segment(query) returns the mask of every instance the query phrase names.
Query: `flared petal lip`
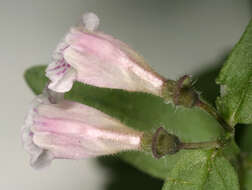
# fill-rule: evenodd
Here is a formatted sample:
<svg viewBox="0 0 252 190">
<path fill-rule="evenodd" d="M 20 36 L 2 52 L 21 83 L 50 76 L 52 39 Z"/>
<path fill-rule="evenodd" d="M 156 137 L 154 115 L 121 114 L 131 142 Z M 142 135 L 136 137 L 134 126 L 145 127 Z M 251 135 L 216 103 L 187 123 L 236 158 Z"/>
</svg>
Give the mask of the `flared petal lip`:
<svg viewBox="0 0 252 190">
<path fill-rule="evenodd" d="M 33 118 L 37 113 L 37 108 L 40 104 L 49 102 L 48 98 L 46 98 L 42 95 L 41 95 L 37 97 L 33 100 L 33 101 L 29 111 L 25 119 L 25 122 L 21 130 L 22 136 L 22 143 L 25 150 L 29 153 L 30 157 L 30 164 L 33 168 L 38 169 L 43 168 L 50 164 L 53 159 L 53 155 L 48 151 L 44 149 L 37 146 L 33 141 L 33 137 L 34 135 L 32 131 L 33 122 Z"/>
<path fill-rule="evenodd" d="M 80 26 L 71 28 L 69 33 L 65 37 L 63 41 L 59 45 L 55 52 L 56 56 L 53 57 L 54 61 L 49 65 L 47 70 L 46 75 L 51 81 L 49 88 L 58 92 L 65 92 L 70 91 L 75 80 L 91 85 L 100 87 L 122 89 L 130 91 L 142 91 L 148 93 L 154 94 L 160 96 L 164 82 L 167 80 L 157 73 L 149 66 L 145 63 L 144 59 L 140 56 L 132 49 L 128 45 L 113 37 L 109 35 L 103 33 L 97 30 L 99 23 L 99 18 L 93 13 L 87 13 L 82 18 L 83 22 Z M 100 46 L 96 43 L 100 43 L 105 46 L 109 46 L 104 48 L 106 51 L 110 49 L 116 52 L 119 56 L 118 61 L 113 61 L 119 64 L 110 65 L 113 67 L 121 67 L 122 71 L 130 75 L 132 74 L 139 78 L 139 81 L 147 85 L 141 88 L 140 89 L 139 84 L 135 84 L 129 85 L 133 86 L 125 89 L 118 84 L 116 85 L 103 85 L 103 82 L 92 84 L 87 82 L 90 80 L 94 81 L 95 76 L 90 78 L 90 79 L 85 78 L 81 78 L 81 72 L 74 62 L 71 62 L 66 58 L 70 56 L 70 52 L 77 51 L 81 53 L 81 48 L 84 42 L 82 42 L 84 39 L 86 46 L 85 48 L 92 52 L 93 51 L 91 46 Z M 59 66 L 53 64 L 59 62 L 63 59 L 65 61 L 63 62 L 71 67 L 66 69 L 73 71 L 61 73 L 60 75 L 57 75 L 57 70 L 51 70 L 51 68 L 56 68 Z M 114 84 L 116 83 L 110 82 L 106 82 L 109 84 Z M 106 54 L 101 55 L 96 56 L 105 56 Z M 98 80 L 96 81 L 102 81 L 102 78 Z M 113 52 L 108 53 L 113 55 Z M 129 81 L 128 78 L 124 80 Z"/>
</svg>

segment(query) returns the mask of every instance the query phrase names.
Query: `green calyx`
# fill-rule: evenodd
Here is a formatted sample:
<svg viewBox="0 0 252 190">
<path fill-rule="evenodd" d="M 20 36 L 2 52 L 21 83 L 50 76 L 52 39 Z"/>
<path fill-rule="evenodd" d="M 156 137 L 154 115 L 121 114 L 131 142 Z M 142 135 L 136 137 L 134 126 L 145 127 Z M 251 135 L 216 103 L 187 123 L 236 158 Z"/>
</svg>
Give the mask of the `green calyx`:
<svg viewBox="0 0 252 190">
<path fill-rule="evenodd" d="M 154 134 L 152 133 L 145 133 L 142 138 L 142 150 L 146 152 L 152 152 L 153 156 L 158 159 L 166 155 L 169 155 L 174 154 L 183 149 L 185 150 L 202 149 L 216 149 L 220 148 L 222 142 L 216 141 L 199 142 L 193 143 L 185 143 L 180 141 L 178 137 L 174 135 L 169 133 L 162 127 L 161 127 L 156 130 Z"/>
<path fill-rule="evenodd" d="M 174 103 L 176 105 L 182 105 L 190 108 L 194 106 L 198 99 L 198 95 L 192 88 L 192 81 L 190 76 L 188 75 L 183 75 L 179 80 L 175 81 L 171 80 L 167 80 L 163 88 L 162 92 L 162 96 L 165 100 L 165 101 Z"/>
<path fill-rule="evenodd" d="M 151 152 L 154 157 L 158 159 L 168 154 L 173 154 L 179 151 L 180 147 L 180 141 L 178 137 L 169 133 L 162 127 L 159 127 L 154 133 L 148 132 L 144 133 L 143 137 L 142 138 L 142 150 L 146 152 Z"/>
<path fill-rule="evenodd" d="M 160 158 L 168 154 L 173 154 L 179 151 L 180 140 L 179 140 L 177 136 L 173 135 L 168 133 L 164 128 L 161 127 L 157 129 L 153 136 L 152 141 L 152 152 L 154 157 L 156 158 Z"/>
<path fill-rule="evenodd" d="M 207 112 L 215 118 L 221 125 L 225 130 L 232 133 L 234 129 L 230 126 L 228 124 L 220 115 L 211 105 L 209 105 L 200 99 L 199 94 L 193 89 L 192 80 L 190 76 L 188 75 L 184 75 L 176 81 L 171 80 L 167 80 L 163 87 L 162 93 L 161 97 L 162 96 L 166 102 L 175 104 L 176 105 L 181 105 L 188 108 L 197 107 Z"/>
</svg>

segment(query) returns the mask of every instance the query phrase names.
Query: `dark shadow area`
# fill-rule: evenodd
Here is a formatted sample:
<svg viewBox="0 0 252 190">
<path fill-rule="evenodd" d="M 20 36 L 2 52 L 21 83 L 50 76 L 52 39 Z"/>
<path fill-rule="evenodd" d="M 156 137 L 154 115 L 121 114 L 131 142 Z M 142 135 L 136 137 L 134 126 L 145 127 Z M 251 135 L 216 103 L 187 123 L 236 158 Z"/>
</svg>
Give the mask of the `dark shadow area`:
<svg viewBox="0 0 252 190">
<path fill-rule="evenodd" d="M 194 87 L 200 92 L 202 97 L 213 105 L 216 99 L 216 98 L 219 94 L 220 87 L 215 82 L 216 77 L 217 77 L 221 67 L 221 65 L 216 65 L 217 66 L 212 68 L 208 68 L 208 70 L 203 71 L 198 77 L 197 75 L 193 78 L 197 81 L 196 82 Z"/>
<path fill-rule="evenodd" d="M 219 96 L 220 89 L 219 85 L 216 84 L 215 80 L 217 77 L 219 73 L 221 68 L 228 56 L 228 50 L 227 53 L 223 54 L 219 62 L 216 63 L 211 67 L 203 70 L 194 76 L 194 80 L 196 80 L 195 87 L 201 94 L 202 97 L 214 106 L 215 106 L 215 101 L 217 97 L 218 96 Z M 243 149 L 243 144 L 242 139 L 246 136 L 247 130 L 250 126 L 239 124 L 235 127 L 235 140 L 237 144 L 237 145 Z M 251 2 L 251 11 L 252 9 L 252 0 Z"/>
<path fill-rule="evenodd" d="M 163 184 L 163 181 L 159 179 L 155 178 L 152 177 L 138 170 L 132 166 L 120 160 L 119 158 L 110 156 L 112 157 L 103 157 L 98 159 L 99 164 L 103 167 L 107 169 L 111 174 L 111 178 L 107 185 L 106 185 L 104 189 L 107 190 L 140 190 L 138 189 L 150 190 L 161 189 Z"/>
<path fill-rule="evenodd" d="M 244 147 L 242 140 L 246 134 L 249 128 L 251 128 L 251 126 L 239 124 L 235 127 L 235 140 L 238 146 L 242 149 L 243 149 L 243 145 Z"/>
<path fill-rule="evenodd" d="M 212 66 L 205 69 L 199 72 L 195 75 L 194 74 L 194 79 L 196 82 L 194 86 L 196 90 L 198 90 L 203 98 L 213 105 L 215 105 L 215 102 L 216 98 L 219 94 L 220 89 L 219 85 L 216 84 L 215 80 L 217 77 L 219 73 L 222 66 L 227 58 L 228 54 L 228 51 L 226 51 L 217 62 L 212 64 Z"/>
<path fill-rule="evenodd" d="M 220 89 L 219 85 L 216 84 L 215 80 L 217 77 L 219 73 L 221 68 L 228 56 L 228 50 L 227 52 L 223 54 L 223 56 L 219 59 L 220 61 L 214 64 L 212 64 L 213 66 L 209 68 L 203 70 L 194 76 L 194 80 L 196 80 L 195 87 L 200 93 L 201 91 L 201 96 L 210 103 L 215 106 L 215 101 L 217 97 L 218 96 L 219 96 Z M 236 126 L 235 131 L 236 129 L 235 135 L 235 139 L 239 147 L 240 145 L 241 147 L 241 139 L 245 134 L 246 136 L 246 129 L 245 125 L 240 124 Z M 252 0 L 251 2 L 251 9 L 252 7 Z"/>
</svg>

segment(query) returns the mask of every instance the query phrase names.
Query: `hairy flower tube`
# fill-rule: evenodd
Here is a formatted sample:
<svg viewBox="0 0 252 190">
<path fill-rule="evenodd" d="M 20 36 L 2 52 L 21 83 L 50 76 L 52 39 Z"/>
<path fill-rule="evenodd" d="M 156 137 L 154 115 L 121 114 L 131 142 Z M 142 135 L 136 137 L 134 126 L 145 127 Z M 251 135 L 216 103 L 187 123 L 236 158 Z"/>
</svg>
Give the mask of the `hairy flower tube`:
<svg viewBox="0 0 252 190">
<path fill-rule="evenodd" d="M 121 151 L 134 150 L 141 150 L 141 140 L 143 133 L 130 128 L 121 123 L 117 120 L 91 107 L 78 103 L 64 100 L 58 101 L 50 95 L 39 95 L 34 101 L 27 116 L 22 132 L 22 138 L 24 147 L 31 157 L 31 166 L 35 168 L 41 168 L 46 166 L 54 159 L 80 159 L 113 154 Z"/>
<path fill-rule="evenodd" d="M 83 16 L 83 23 L 79 26 L 71 29 L 62 42 L 58 46 L 53 57 L 53 62 L 49 64 L 46 71 L 46 76 L 52 81 L 49 85 L 49 89 L 59 92 L 66 92 L 71 89 L 74 81 L 78 81 L 87 84 L 100 87 L 119 89 L 130 91 L 140 91 L 153 94 L 159 96 L 162 94 L 162 88 L 165 82 L 165 78 L 164 78 L 153 71 L 138 54 L 124 43 L 112 37 L 97 30 L 99 23 L 98 17 L 92 13 L 88 13 Z"/>
</svg>

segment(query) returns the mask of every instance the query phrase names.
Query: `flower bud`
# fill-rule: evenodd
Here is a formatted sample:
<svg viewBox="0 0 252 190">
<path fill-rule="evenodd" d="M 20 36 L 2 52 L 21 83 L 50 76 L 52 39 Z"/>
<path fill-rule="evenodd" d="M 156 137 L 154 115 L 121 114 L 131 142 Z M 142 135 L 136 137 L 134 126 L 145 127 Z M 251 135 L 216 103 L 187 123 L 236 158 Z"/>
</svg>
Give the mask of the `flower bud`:
<svg viewBox="0 0 252 190">
<path fill-rule="evenodd" d="M 102 33 L 96 30 L 98 26 L 99 22 L 98 18 L 92 14 L 83 15 L 83 25 L 80 27 L 72 28 L 71 30 L 66 36 L 63 42 L 59 46 L 56 51 L 53 62 L 47 67 L 46 74 L 51 81 L 49 88 L 58 92 L 65 92 L 70 90 L 74 81 L 78 81 L 87 84 L 100 87 L 119 89 L 130 91 L 140 91 L 153 94 L 161 97 L 162 87 L 165 81 L 165 79 L 153 71 L 138 54 L 124 43 L 108 35 Z"/>
<path fill-rule="evenodd" d="M 135 130 L 126 126 L 115 119 L 93 108 L 79 103 L 63 100 L 60 101 L 55 104 L 51 103 L 52 98 L 48 97 L 49 93 L 47 96 L 43 95 L 38 96 L 35 100 L 29 112 L 25 122 L 25 125 L 22 131 L 22 136 L 24 147 L 31 157 L 31 165 L 35 168 L 40 168 L 46 166 L 55 158 L 74 159 L 78 159 L 113 154 L 121 151 L 132 150 L 141 150 L 141 140 L 143 133 Z"/>
</svg>

